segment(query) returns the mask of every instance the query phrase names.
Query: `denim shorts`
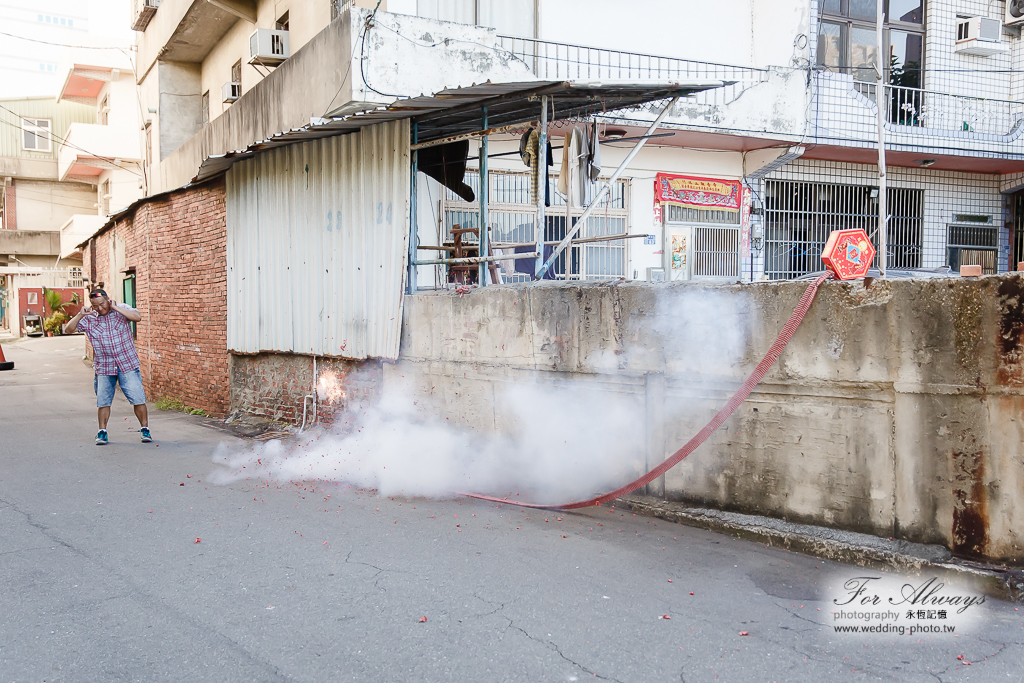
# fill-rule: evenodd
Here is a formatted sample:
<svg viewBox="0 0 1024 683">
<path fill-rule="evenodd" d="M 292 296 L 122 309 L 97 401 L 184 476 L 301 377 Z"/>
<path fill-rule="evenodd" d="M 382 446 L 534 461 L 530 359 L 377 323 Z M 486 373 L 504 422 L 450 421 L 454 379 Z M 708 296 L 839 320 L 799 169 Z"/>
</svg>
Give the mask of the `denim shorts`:
<svg viewBox="0 0 1024 683">
<path fill-rule="evenodd" d="M 115 393 L 115 385 L 119 383 L 122 393 L 132 406 L 146 404 L 146 399 L 139 368 L 131 371 L 121 372 L 117 375 L 95 375 L 94 388 L 97 398 L 97 407 L 99 408 L 111 406 Z"/>
</svg>

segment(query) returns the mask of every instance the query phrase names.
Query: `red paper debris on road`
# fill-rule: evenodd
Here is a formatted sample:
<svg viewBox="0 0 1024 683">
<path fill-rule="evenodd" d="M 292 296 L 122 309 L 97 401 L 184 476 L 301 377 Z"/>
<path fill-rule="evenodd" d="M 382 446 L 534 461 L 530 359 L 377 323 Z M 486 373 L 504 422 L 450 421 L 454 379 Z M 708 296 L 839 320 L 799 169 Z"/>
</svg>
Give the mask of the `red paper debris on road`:
<svg viewBox="0 0 1024 683">
<path fill-rule="evenodd" d="M 421 616 L 419 620 L 419 623 L 424 623 L 428 620 L 426 616 Z"/>
<path fill-rule="evenodd" d="M 197 544 L 201 542 L 201 538 L 196 537 L 194 544 L 195 543 Z"/>
<path fill-rule="evenodd" d="M 671 618 L 670 616 L 666 614 L 667 615 L 662 615 L 658 618 L 661 619 L 670 620 Z"/>
<path fill-rule="evenodd" d="M 746 631 L 742 631 L 738 633 L 741 636 L 747 636 L 750 634 Z"/>
</svg>

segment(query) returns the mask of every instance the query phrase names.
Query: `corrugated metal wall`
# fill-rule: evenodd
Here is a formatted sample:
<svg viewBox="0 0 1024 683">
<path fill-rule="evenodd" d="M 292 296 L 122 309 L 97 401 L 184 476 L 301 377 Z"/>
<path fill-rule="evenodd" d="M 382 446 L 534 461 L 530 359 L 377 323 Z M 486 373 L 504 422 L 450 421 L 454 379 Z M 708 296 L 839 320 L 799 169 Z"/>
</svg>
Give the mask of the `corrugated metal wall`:
<svg viewBox="0 0 1024 683">
<path fill-rule="evenodd" d="M 399 350 L 409 217 L 410 130 L 407 120 L 368 127 L 357 133 L 299 144 L 259 153 L 252 159 L 237 163 L 227 173 L 228 350 L 243 353 L 274 351 L 361 359 L 371 357 L 397 360 Z"/>
</svg>

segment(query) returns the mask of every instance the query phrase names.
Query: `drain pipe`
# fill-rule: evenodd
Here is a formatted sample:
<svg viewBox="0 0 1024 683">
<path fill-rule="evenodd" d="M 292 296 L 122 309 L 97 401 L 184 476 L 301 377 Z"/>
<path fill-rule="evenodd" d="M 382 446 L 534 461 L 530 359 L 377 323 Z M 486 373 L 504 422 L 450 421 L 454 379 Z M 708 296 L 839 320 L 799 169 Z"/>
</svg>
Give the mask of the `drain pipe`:
<svg viewBox="0 0 1024 683">
<path fill-rule="evenodd" d="M 299 431 L 301 433 L 306 428 L 307 412 L 307 401 L 312 400 L 312 418 L 309 425 L 315 424 L 318 416 L 317 411 L 317 366 L 316 355 L 313 356 L 313 391 L 312 395 L 307 395 L 303 396 L 303 413 L 302 424 Z"/>
</svg>

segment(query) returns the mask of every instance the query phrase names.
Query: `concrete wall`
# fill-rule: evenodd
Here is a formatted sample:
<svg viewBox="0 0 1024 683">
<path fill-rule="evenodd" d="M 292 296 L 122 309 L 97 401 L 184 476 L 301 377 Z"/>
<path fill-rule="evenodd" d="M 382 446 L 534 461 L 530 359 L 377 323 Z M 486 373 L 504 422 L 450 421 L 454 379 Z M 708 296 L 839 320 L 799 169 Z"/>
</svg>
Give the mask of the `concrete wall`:
<svg viewBox="0 0 1024 683">
<path fill-rule="evenodd" d="M 371 84 L 363 83 L 361 68 L 352 68 L 352 56 L 369 11 L 353 7 L 318 34 L 210 124 L 176 148 L 164 133 L 165 127 L 184 135 L 188 129 L 186 111 L 179 118 L 160 105 L 162 163 L 153 175 L 152 192 L 181 187 L 195 176 L 202 161 L 211 155 L 244 148 L 277 133 L 308 124 L 310 119 L 344 108 L 366 109 L 370 103 L 389 103 L 396 98 L 373 91 L 414 95 L 491 80 L 500 81 L 532 80 L 532 76 L 521 61 L 490 47 L 496 44 L 493 30 L 382 13 L 374 20 L 380 25 L 366 38 L 366 78 Z M 388 28 L 406 35 L 430 35 L 434 41 L 452 37 L 452 43 L 430 46 L 398 39 Z M 195 94 L 201 94 L 201 71 L 194 70 L 199 82 L 187 84 Z M 416 70 L 406 67 L 416 63 Z"/>
<path fill-rule="evenodd" d="M 31 180 L 15 180 L 13 185 L 16 196 L 16 214 L 17 228 L 21 230 L 34 230 L 57 231 L 74 214 L 91 214 L 96 212 L 96 195 L 94 186 L 82 183 L 66 182 L 61 183 Z M 59 254 L 59 249 L 52 254 Z"/>
<path fill-rule="evenodd" d="M 190 407 L 197 407 L 217 416 L 225 414 L 228 404 L 228 356 L 226 350 L 226 245 L 225 192 L 222 178 L 182 192 L 176 192 L 144 204 L 93 239 L 94 245 L 84 249 L 84 273 L 96 273 L 95 285 L 102 283 L 113 300 L 122 301 L 123 270 L 135 268 L 137 305 L 144 319 L 137 325 L 137 345 L 145 388 L 152 401 L 164 396 L 180 397 Z"/>
<path fill-rule="evenodd" d="M 600 0 L 588 2 L 566 2 L 562 0 L 539 0 L 539 37 L 543 40 L 726 64 L 757 67 L 788 66 L 793 53 L 793 37 L 808 30 L 810 3 L 805 0 L 722 0 L 712 3 L 695 0 L 667 3 L 654 0 L 639 0 L 626 7 L 613 0 Z"/>
<path fill-rule="evenodd" d="M 1024 562 L 1024 514 L 1017 502 L 1024 483 L 1024 277 L 1013 275 L 970 280 L 905 280 L 826 284 L 793 341 L 753 395 L 704 447 L 669 473 L 664 484 L 667 497 L 699 504 L 948 546 L 961 555 Z M 636 440 L 647 443 L 650 464 L 667 456 L 698 431 L 768 349 L 807 284 L 792 282 L 714 288 L 695 284 L 495 287 L 466 296 L 444 293 L 407 297 L 401 362 L 384 366 L 385 387 L 400 375 L 420 387 L 424 401 L 439 417 L 478 427 L 504 423 L 493 398 L 502 385 L 524 381 L 585 386 L 626 395 L 664 416 L 660 435 L 638 423 Z M 676 348 L 660 329 L 657 314 L 688 298 L 718 297 L 739 314 L 685 321 L 694 326 L 734 326 L 742 332 L 745 350 L 730 362 L 707 363 L 707 348 Z"/>
</svg>

